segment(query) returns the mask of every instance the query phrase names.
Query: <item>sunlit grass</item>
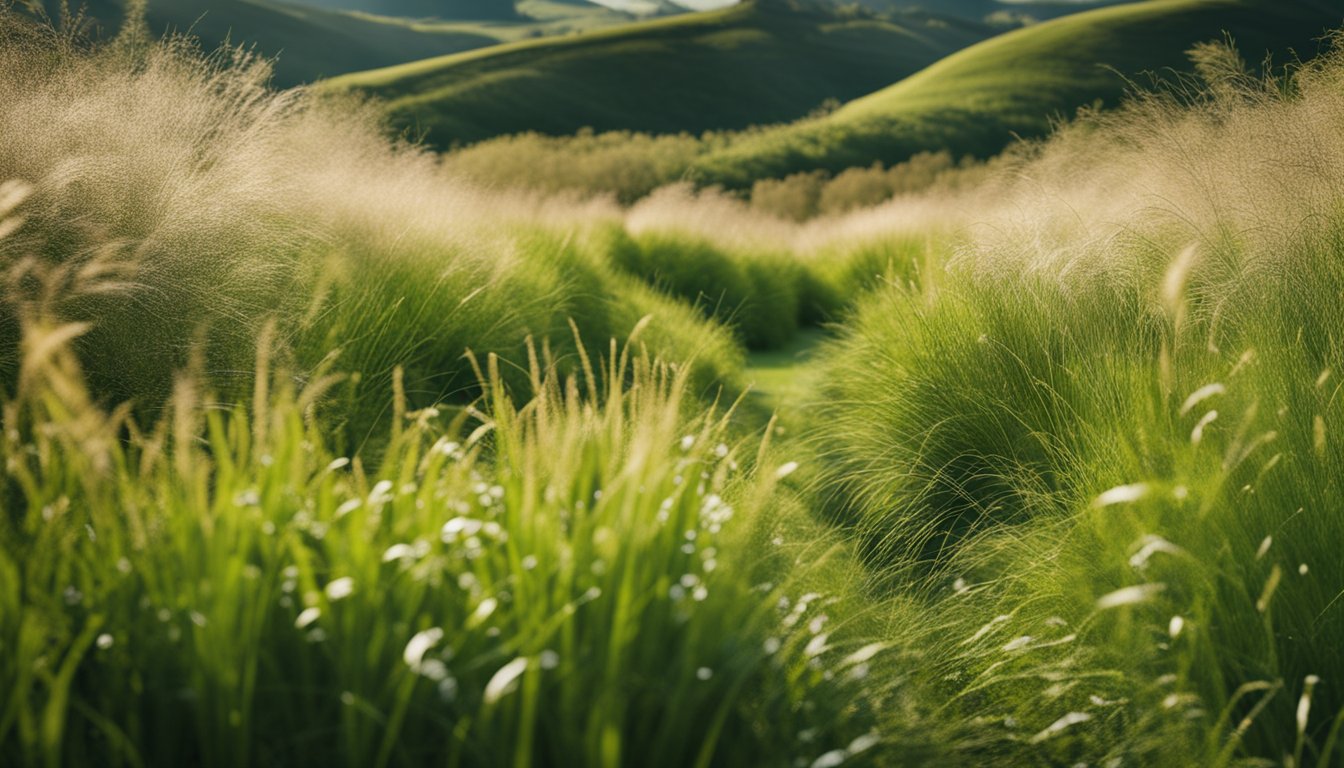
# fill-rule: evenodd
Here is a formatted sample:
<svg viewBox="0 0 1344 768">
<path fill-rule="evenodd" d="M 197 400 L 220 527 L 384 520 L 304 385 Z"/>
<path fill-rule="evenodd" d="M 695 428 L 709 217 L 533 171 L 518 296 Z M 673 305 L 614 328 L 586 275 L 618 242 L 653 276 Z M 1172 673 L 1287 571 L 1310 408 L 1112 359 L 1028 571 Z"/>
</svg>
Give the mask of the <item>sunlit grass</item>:
<svg viewBox="0 0 1344 768">
<path fill-rule="evenodd" d="M 1021 166 L 1009 188 L 1040 202 L 1029 207 L 1012 202 L 975 236 L 966 236 L 951 266 L 870 296 L 824 364 L 829 375 L 817 405 L 813 447 L 829 466 L 822 487 L 860 534 L 868 561 L 897 589 L 925 595 L 944 624 L 933 632 L 930 681 L 963 717 L 992 718 L 981 734 L 1018 759 L 1114 759 L 1148 765 L 1230 765 L 1252 756 L 1285 765 L 1335 764 L 1344 699 L 1317 681 L 1340 677 L 1341 590 L 1339 492 L 1341 415 L 1334 382 L 1340 363 L 1340 209 L 1333 183 L 1343 156 L 1334 127 L 1340 124 L 1337 57 L 1303 69 L 1288 83 L 1249 79 L 1224 48 L 1198 51 L 1208 90 L 1145 98 L 1124 111 L 1064 131 Z"/>
<path fill-rule="evenodd" d="M 0 563 L 6 588 L 0 596 L 0 678 L 6 691 L 0 741 L 19 763 L 248 765 L 253 764 L 617 764 L 702 765 L 871 749 L 864 674 L 850 674 L 869 659 L 844 660 L 864 636 L 824 615 L 848 595 L 803 593 L 843 548 L 814 540 L 796 563 L 771 539 L 787 517 L 769 515 L 776 473 L 756 446 L 736 444 L 715 412 L 684 416 L 685 374 L 622 351 L 566 380 L 539 362 L 531 370 L 533 398 L 515 406 L 490 357 L 480 404 L 462 411 L 409 410 L 397 399 L 391 437 L 377 467 L 330 453 L 312 411 L 317 394 L 273 376 L 261 354 L 252 408 L 203 410 L 199 379 L 181 377 L 166 421 L 142 432 L 124 409 L 103 412 L 89 400 L 67 342 L 84 329 L 32 315 L 25 322 L 25 365 L 18 392 L 6 401 Z"/>
<path fill-rule="evenodd" d="M 1340 763 L 1344 563 L 1338 556 L 1344 418 L 1337 395 L 1344 333 L 1342 59 L 1326 58 L 1281 81 L 1251 79 L 1225 47 L 1194 52 L 1203 80 L 1094 116 L 994 164 L 978 189 L 946 190 L 806 223 L 774 218 L 720 193 L 667 188 L 634 206 L 483 190 L 450 176 L 430 154 L 384 142 L 361 109 L 267 91 L 246 62 L 207 62 L 175 45 L 93 50 L 15 27 L 0 42 L 1 92 L 22 108 L 0 109 L 0 193 L 0 422 L 0 754 L 14 764 L 213 765 L 799 765 L 1327 765 Z M 739 390 L 755 378 L 786 412 L 775 421 Z M 805 373 L 792 364 L 791 345 L 822 341 Z"/>
</svg>

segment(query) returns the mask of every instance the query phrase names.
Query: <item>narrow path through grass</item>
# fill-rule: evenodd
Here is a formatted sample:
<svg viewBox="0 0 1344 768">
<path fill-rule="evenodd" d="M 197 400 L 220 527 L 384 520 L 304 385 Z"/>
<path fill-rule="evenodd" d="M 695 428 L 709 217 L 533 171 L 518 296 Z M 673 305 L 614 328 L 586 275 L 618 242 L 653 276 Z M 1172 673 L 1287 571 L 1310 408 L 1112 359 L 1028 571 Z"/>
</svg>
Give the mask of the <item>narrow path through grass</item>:
<svg viewBox="0 0 1344 768">
<path fill-rule="evenodd" d="M 760 414 L 764 421 L 772 414 L 796 406 L 809 389 L 806 372 L 811 359 L 828 334 L 821 329 L 808 329 L 799 333 L 786 345 L 779 349 L 749 354 L 744 372 L 744 381 L 751 387 L 745 405 L 751 414 Z"/>
</svg>

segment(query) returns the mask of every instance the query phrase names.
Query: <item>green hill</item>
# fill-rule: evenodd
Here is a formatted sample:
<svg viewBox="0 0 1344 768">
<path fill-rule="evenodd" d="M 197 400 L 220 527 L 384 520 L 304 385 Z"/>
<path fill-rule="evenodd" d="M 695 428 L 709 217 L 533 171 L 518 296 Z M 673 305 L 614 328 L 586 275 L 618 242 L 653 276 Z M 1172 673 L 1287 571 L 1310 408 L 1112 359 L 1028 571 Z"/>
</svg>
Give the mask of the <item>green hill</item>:
<svg viewBox="0 0 1344 768">
<path fill-rule="evenodd" d="M 152 34 L 190 32 L 209 51 L 225 41 L 253 46 L 262 54 L 275 59 L 275 83 L 283 87 L 327 77 L 499 44 L 529 37 L 572 32 L 631 21 L 629 15 L 591 4 L 573 5 L 541 0 L 522 0 L 517 9 L 526 16 L 513 21 L 423 21 L 327 9 L 267 0 L 148 0 L 147 23 Z M 84 5 L 96 31 L 112 33 L 122 25 L 126 0 L 87 0 L 69 3 L 72 8 Z M 56 17 L 56 0 L 46 0 L 47 11 Z M 465 4 L 458 11 L 469 13 Z M 446 3 L 444 9 L 458 8 Z"/>
<path fill-rule="evenodd" d="M 663 132 L 729 129 L 794 120 L 807 114 L 829 99 L 847 100 L 893 82 L 989 34 L 982 25 L 917 16 L 900 25 L 856 10 L 838 11 L 777 0 L 753 0 L 742 5 L 718 11 L 634 24 L 569 38 L 528 42 L 340 77 L 327 85 L 334 90 L 355 91 L 384 99 L 393 122 L 441 147 L 524 131 L 566 135 L 585 127 Z"/>
<path fill-rule="evenodd" d="M 1190 70 L 1186 52 L 1196 43 L 1232 36 L 1247 62 L 1260 62 L 1270 51 L 1281 64 L 1297 54 L 1305 58 L 1319 51 L 1318 37 L 1339 26 L 1344 13 L 1337 4 L 1312 0 L 1156 0 L 1089 11 L 1007 33 L 965 49 L 892 86 L 852 102 L 827 116 L 745 137 L 702 161 L 697 169 L 703 180 L 745 187 L 755 179 L 814 169 L 837 170 L 878 161 L 896 163 L 919 151 L 948 150 L 956 154 L 994 155 L 1016 136 L 1037 136 L 1046 132 L 1053 118 L 1072 115 L 1079 107 L 1096 102 L 1114 103 L 1124 94 L 1126 77 L 1167 69 Z"/>
<path fill-rule="evenodd" d="M 309 0 L 306 4 L 317 7 L 340 10 L 360 11 L 389 16 L 452 19 L 517 19 L 514 0 Z"/>
<path fill-rule="evenodd" d="M 990 22 L 1003 26 L 1014 26 L 1041 21 L 1103 5 L 1114 5 L 1126 0 L 858 0 L 858 5 L 882 12 L 897 12 L 918 10 L 966 19 Z"/>
</svg>

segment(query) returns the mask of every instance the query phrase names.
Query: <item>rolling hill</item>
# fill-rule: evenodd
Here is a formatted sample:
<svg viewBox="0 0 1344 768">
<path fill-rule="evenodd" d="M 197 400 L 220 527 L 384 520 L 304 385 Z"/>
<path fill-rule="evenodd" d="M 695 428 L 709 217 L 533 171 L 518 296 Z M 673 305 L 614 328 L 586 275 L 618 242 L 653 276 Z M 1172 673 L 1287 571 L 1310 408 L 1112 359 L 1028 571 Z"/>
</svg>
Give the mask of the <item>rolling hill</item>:
<svg viewBox="0 0 1344 768">
<path fill-rule="evenodd" d="M 309 0 L 308 5 L 329 9 L 359 11 L 389 16 L 404 17 L 452 19 L 456 20 L 469 19 L 514 19 L 518 17 L 514 0 Z"/>
<path fill-rule="evenodd" d="M 716 11 L 635 24 L 567 38 L 526 42 L 345 76 L 326 83 L 331 90 L 357 92 L 385 100 L 392 123 L 441 148 L 527 130 L 562 136 L 588 126 L 596 130 L 626 129 L 664 133 L 741 128 L 798 119 L 830 99 L 847 100 L 882 87 L 988 35 L 983 25 L 917 15 L 900 24 L 854 10 L 844 12 L 783 0 L 750 0 L 742 5 Z"/>
<path fill-rule="evenodd" d="M 858 0 L 861 6 L 881 12 L 925 11 L 964 19 L 990 22 L 998 25 L 1013 26 L 1036 22 L 1074 13 L 1094 7 L 1117 4 L 1126 0 Z"/>
<path fill-rule="evenodd" d="M 266 0 L 148 0 L 147 22 L 152 35 L 188 31 L 209 51 L 225 41 L 253 46 L 263 55 L 275 58 L 275 84 L 286 87 L 349 72 L 386 66 L 548 34 L 562 34 L 629 22 L 635 17 L 597 5 L 562 3 L 551 0 L 522 0 L 517 7 L 522 16 L 509 15 L 512 20 L 475 20 L 466 5 L 456 9 L 467 16 L 455 21 L 428 21 L 382 16 Z M 84 5 L 97 33 L 112 33 L 120 27 L 125 14 L 126 0 L 85 0 L 70 6 Z M 55 0 L 46 0 L 47 12 L 57 17 Z"/>
<path fill-rule="evenodd" d="M 1125 93 L 1126 77 L 1167 69 L 1190 70 L 1186 52 L 1195 44 L 1231 35 L 1247 62 L 1261 62 L 1270 51 L 1281 64 L 1296 55 L 1306 58 L 1320 50 L 1319 37 L 1340 25 L 1344 12 L 1338 5 L 1314 0 L 1154 0 L 1084 12 L 997 36 L 959 52 L 894 85 L 845 105 L 830 115 L 744 137 L 701 161 L 697 170 L 700 179 L 733 187 L 749 186 L 753 180 L 817 168 L 832 171 L 879 161 L 896 163 L 919 151 L 948 150 L 956 154 L 991 155 L 1003 149 L 1015 136 L 1038 136 L 1047 131 L 1053 118 L 1071 116 L 1079 107 L 1097 102 L 1114 103 Z"/>
</svg>

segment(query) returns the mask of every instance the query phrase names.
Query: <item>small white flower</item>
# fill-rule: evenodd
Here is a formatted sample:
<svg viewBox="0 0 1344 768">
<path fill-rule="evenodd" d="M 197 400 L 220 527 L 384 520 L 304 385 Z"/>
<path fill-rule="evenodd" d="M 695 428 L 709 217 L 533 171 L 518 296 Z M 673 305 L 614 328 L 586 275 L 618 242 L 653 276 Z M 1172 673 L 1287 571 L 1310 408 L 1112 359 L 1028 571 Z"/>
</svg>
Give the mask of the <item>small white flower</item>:
<svg viewBox="0 0 1344 768">
<path fill-rule="evenodd" d="M 855 651 L 844 658 L 841 662 L 841 666 L 847 666 L 864 663 L 869 661 L 888 646 L 882 643 L 870 643 Z"/>
<path fill-rule="evenodd" d="M 441 681 L 449 676 L 448 666 L 441 660 L 432 658 L 422 662 L 415 671 L 422 676 L 432 681 Z"/>
<path fill-rule="evenodd" d="M 368 503 L 373 506 L 379 505 L 385 503 L 391 499 L 392 482 L 388 480 L 381 480 L 371 490 L 368 499 Z"/>
<path fill-rule="evenodd" d="M 1256 553 L 1256 560 L 1263 558 L 1270 548 L 1273 540 L 1272 536 L 1268 535 L 1261 541 Z"/>
<path fill-rule="evenodd" d="M 815 636 L 809 641 L 805 648 L 805 655 L 809 657 L 815 657 L 825 652 L 829 647 L 827 644 L 828 634 L 824 633 Z"/>
<path fill-rule="evenodd" d="M 518 657 L 501 667 L 492 677 L 484 689 L 483 698 L 485 706 L 492 706 L 514 689 L 517 679 L 526 671 L 529 661 L 524 657 Z"/>
<path fill-rule="evenodd" d="M 1160 583 L 1150 583 L 1121 588 L 1105 595 L 1098 599 L 1096 603 L 1097 608 L 1103 610 L 1117 607 L 1145 602 L 1150 600 L 1165 589 L 1165 585 Z"/>
<path fill-rule="evenodd" d="M 1099 508 L 1117 504 L 1130 503 L 1142 498 L 1150 491 L 1147 483 L 1136 483 L 1114 487 L 1097 496 L 1091 506 Z"/>
<path fill-rule="evenodd" d="M 1063 716 L 1046 728 L 1031 738 L 1031 744 L 1040 743 L 1055 736 L 1074 725 L 1089 721 L 1093 717 L 1087 712 L 1072 712 Z"/>
<path fill-rule="evenodd" d="M 445 543 L 450 543 L 459 537 L 466 538 L 476 535 L 481 532 L 483 525 L 482 521 L 472 518 L 458 516 L 447 521 L 443 526 L 441 532 L 441 537 Z"/>
<path fill-rule="evenodd" d="M 472 614 L 467 621 L 467 627 L 472 628 L 479 626 L 488 619 L 494 612 L 498 605 L 498 600 L 493 597 L 488 597 L 480 602 Z"/>
<path fill-rule="evenodd" d="M 417 633 L 408 642 L 403 653 L 403 659 L 410 668 L 418 671 L 424 656 L 431 648 L 442 640 L 444 633 L 441 628 L 435 627 Z"/>
<path fill-rule="evenodd" d="M 295 628 L 302 629 L 308 626 L 314 622 L 320 617 L 321 613 L 320 609 L 316 607 L 309 607 L 299 614 L 294 623 Z"/>
<path fill-rule="evenodd" d="M 343 599 L 351 595 L 354 590 L 354 580 L 350 577 L 342 577 L 329 582 L 324 589 L 329 600 L 334 601 Z"/>
<path fill-rule="evenodd" d="M 409 559 L 415 557 L 416 552 L 414 547 L 408 544 L 403 543 L 399 543 L 391 546 L 385 551 L 382 557 L 382 562 L 390 562 L 394 560 Z"/>
<path fill-rule="evenodd" d="M 874 733 L 869 733 L 855 738 L 849 745 L 846 750 L 851 756 L 865 751 L 877 745 L 880 741 L 880 737 Z"/>
<path fill-rule="evenodd" d="M 1175 638 L 1179 636 L 1183 630 L 1186 621 L 1180 615 L 1175 615 L 1170 618 L 1168 629 L 1170 638 Z"/>
</svg>

